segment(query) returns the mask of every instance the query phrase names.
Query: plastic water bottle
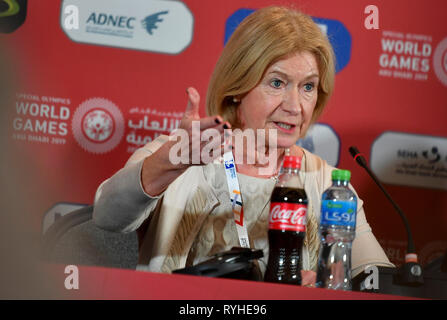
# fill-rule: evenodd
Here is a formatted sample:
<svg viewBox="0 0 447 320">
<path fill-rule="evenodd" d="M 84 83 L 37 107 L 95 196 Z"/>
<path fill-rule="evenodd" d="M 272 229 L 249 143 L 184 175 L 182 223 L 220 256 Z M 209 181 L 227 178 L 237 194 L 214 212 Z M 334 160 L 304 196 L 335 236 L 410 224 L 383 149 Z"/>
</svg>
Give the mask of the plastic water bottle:
<svg viewBox="0 0 447 320">
<path fill-rule="evenodd" d="M 356 218 L 357 206 L 357 198 L 354 193 L 348 187 L 351 174 L 349 170 L 333 170 L 332 175 L 332 186 L 325 191 L 322 196 L 320 224 L 320 237 L 321 241 L 317 275 L 317 287 L 339 290 L 352 290 L 351 277 L 351 255 L 352 243 L 355 237 Z"/>
</svg>

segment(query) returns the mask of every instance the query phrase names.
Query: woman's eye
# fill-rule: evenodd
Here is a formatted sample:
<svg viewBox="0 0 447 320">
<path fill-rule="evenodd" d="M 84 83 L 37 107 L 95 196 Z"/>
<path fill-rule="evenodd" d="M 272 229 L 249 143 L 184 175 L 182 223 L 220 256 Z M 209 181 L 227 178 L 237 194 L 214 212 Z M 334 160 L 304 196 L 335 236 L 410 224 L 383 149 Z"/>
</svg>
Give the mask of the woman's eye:
<svg viewBox="0 0 447 320">
<path fill-rule="evenodd" d="M 271 81 L 271 85 L 275 88 L 280 88 L 282 85 L 283 83 L 284 82 L 278 79 L 275 79 Z"/>
<path fill-rule="evenodd" d="M 307 91 L 308 92 L 313 90 L 315 86 L 313 83 L 306 83 L 304 86 L 305 91 Z"/>
</svg>

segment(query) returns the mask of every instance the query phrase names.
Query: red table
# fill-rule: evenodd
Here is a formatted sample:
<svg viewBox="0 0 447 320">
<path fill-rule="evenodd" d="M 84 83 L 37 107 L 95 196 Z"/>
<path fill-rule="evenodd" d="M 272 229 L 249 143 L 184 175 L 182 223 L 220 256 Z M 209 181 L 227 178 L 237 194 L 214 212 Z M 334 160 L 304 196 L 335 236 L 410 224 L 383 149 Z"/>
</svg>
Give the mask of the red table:
<svg viewBox="0 0 447 320">
<path fill-rule="evenodd" d="M 325 300 L 329 299 L 344 300 L 380 300 L 413 299 L 408 297 L 355 292 L 344 292 L 322 289 L 260 282 L 192 276 L 172 274 L 153 273 L 138 271 L 96 267 L 78 266 L 79 289 L 64 289 L 65 279 L 71 274 L 64 274 L 66 265 L 46 265 L 55 277 L 54 283 L 60 283 L 62 288 L 62 299 L 138 299 L 161 300 L 293 300 L 297 299 L 312 300 Z"/>
</svg>

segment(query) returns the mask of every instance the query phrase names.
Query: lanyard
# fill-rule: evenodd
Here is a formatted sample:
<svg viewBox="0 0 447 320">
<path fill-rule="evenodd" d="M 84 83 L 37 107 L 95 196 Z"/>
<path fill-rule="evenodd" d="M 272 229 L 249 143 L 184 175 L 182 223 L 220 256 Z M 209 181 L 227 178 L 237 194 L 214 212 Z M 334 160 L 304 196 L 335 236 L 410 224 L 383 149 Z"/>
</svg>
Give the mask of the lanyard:
<svg viewBox="0 0 447 320">
<path fill-rule="evenodd" d="M 248 236 L 247 229 L 244 223 L 243 204 L 236 171 L 233 155 L 231 151 L 224 153 L 223 156 L 227 182 L 232 208 L 233 213 L 240 244 L 242 248 L 250 248 L 249 240 Z"/>
</svg>

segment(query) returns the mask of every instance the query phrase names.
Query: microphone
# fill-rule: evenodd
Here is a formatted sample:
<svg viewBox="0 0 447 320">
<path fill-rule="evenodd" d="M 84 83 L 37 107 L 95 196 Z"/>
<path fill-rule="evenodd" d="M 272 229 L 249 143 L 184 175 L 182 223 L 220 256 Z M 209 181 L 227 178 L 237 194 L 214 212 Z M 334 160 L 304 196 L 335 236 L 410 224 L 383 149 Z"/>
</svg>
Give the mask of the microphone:
<svg viewBox="0 0 447 320">
<path fill-rule="evenodd" d="M 364 168 L 385 195 L 386 197 L 391 203 L 400 216 L 405 226 L 407 233 L 407 252 L 405 256 L 405 262 L 399 269 L 394 280 L 398 284 L 412 286 L 418 286 L 423 284 L 422 269 L 418 262 L 416 251 L 410 226 L 405 214 L 385 189 L 376 176 L 369 167 L 364 156 L 355 146 L 351 146 L 349 149 L 350 154 L 359 165 Z"/>
</svg>

